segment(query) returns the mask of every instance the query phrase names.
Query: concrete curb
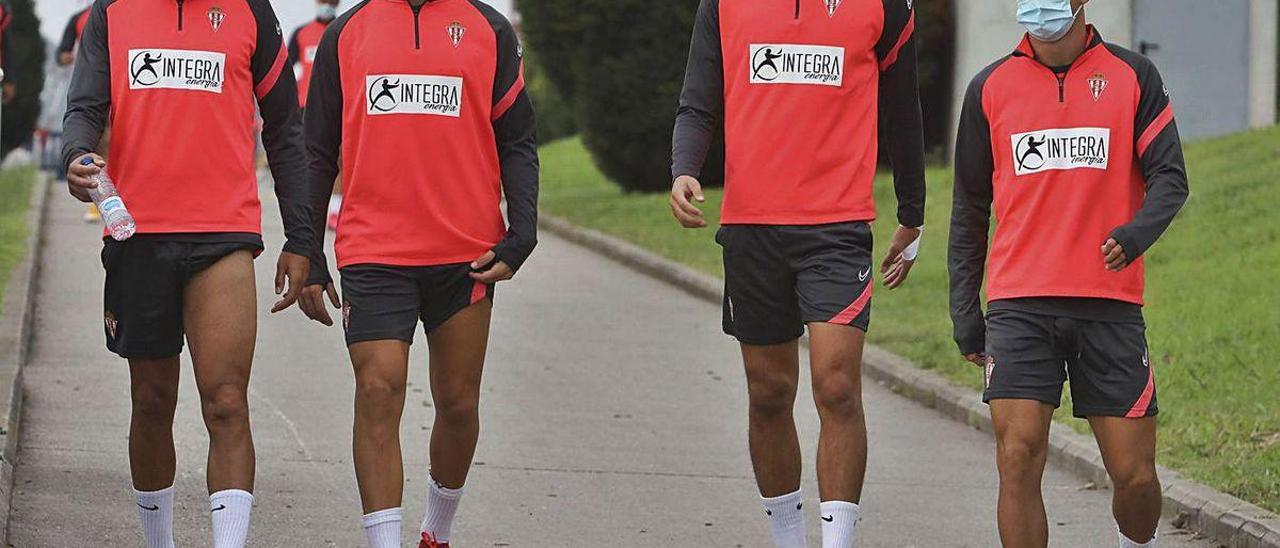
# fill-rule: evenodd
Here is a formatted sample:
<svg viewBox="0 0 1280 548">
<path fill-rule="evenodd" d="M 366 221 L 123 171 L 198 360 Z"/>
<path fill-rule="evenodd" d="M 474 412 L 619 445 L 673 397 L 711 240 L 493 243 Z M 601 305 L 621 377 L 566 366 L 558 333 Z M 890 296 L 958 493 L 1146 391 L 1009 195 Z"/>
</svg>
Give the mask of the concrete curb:
<svg viewBox="0 0 1280 548">
<path fill-rule="evenodd" d="M 0 419 L 0 521 L 0 546 L 7 546 L 9 521 L 14 483 L 14 469 L 19 437 L 19 430 L 23 400 L 22 368 L 26 362 L 32 333 L 38 273 L 41 261 L 44 222 L 50 179 L 45 173 L 37 173 L 37 181 L 32 190 L 28 220 L 29 231 L 26 255 L 15 268 L 3 296 L 3 310 L 0 314 L 0 411 L 6 415 Z"/>
<path fill-rule="evenodd" d="M 1280 548 L 1280 517 L 1261 508 L 1181 477 L 1176 471 L 1160 468 L 1160 476 L 1164 489 L 1165 513 L 1173 517 L 1175 525 L 1215 538 L 1228 548 Z M 957 386 L 936 373 L 916 367 L 906 359 L 874 345 L 867 345 L 863 367 L 866 376 L 900 394 L 953 419 L 991 434 L 993 427 L 988 408 L 974 392 Z M 539 226 L 551 233 L 613 259 L 629 267 L 673 285 L 697 297 L 718 304 L 722 298 L 722 281 L 608 235 L 572 224 L 566 220 L 543 214 Z M 1050 459 L 1098 487 L 1108 486 L 1109 482 L 1100 454 L 1091 438 L 1080 434 L 1062 424 L 1054 423 L 1050 435 Z"/>
</svg>

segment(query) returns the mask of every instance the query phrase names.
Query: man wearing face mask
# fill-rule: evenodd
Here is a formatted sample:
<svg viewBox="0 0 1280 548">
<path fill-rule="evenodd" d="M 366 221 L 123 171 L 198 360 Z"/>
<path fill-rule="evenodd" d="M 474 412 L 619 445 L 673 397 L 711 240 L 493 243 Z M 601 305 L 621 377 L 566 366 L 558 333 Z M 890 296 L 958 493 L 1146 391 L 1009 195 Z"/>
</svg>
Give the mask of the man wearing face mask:
<svg viewBox="0 0 1280 548">
<path fill-rule="evenodd" d="M 305 111 L 313 66 L 317 49 L 324 31 L 337 15 L 339 0 L 316 0 L 316 16 L 314 20 L 295 29 L 289 40 L 288 47 L 289 63 L 293 67 L 297 83 L 299 104 Z M 336 227 L 338 213 L 341 207 L 341 180 L 335 182 L 334 190 L 329 202 L 327 217 L 327 226 L 332 229 Z"/>
<path fill-rule="evenodd" d="M 1113 509 L 1122 548 L 1153 547 L 1161 508 L 1161 491 L 1155 468 L 1157 398 L 1143 321 L 1144 254 L 1168 227 L 1188 197 L 1187 176 L 1171 103 L 1158 72 L 1147 58 L 1104 41 L 1097 30 L 1084 22 L 1085 0 L 1019 0 L 1016 14 L 1029 33 L 1013 53 L 988 67 L 974 79 L 965 97 L 957 141 L 953 214 L 950 241 L 951 308 L 957 342 L 966 359 L 986 369 L 986 400 L 996 427 L 1000 481 L 998 515 L 1000 536 L 1005 547 L 1046 547 L 1049 537 L 1040 484 L 1046 458 L 1049 428 L 1065 381 L 1070 378 L 1074 416 L 1088 418 L 1115 489 Z M 987 282 L 988 314 L 984 320 L 980 299 L 986 260 L 991 267 Z M 988 233 L 993 202 L 998 223 L 988 259 Z"/>
</svg>

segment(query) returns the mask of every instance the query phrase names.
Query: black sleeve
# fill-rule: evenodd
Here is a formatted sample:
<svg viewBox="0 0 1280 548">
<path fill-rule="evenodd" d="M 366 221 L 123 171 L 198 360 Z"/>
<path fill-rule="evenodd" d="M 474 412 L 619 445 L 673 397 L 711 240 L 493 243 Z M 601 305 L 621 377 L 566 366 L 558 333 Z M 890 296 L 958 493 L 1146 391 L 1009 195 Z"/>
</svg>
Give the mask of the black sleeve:
<svg viewBox="0 0 1280 548">
<path fill-rule="evenodd" d="M 339 162 L 343 125 L 343 96 L 338 55 L 338 40 L 349 13 L 327 27 L 319 44 L 313 65 L 305 115 L 305 136 L 308 165 L 306 175 L 310 199 L 311 226 L 318 236 L 325 235 L 327 204 L 340 170 Z M 324 251 L 323 240 L 318 237 L 314 252 L 308 285 L 326 285 L 332 281 Z"/>
<path fill-rule="evenodd" d="M 68 53 L 74 51 L 75 45 L 77 38 L 77 22 L 84 11 L 80 11 L 73 15 L 70 19 L 64 30 L 63 34 L 56 51 L 57 54 Z"/>
<path fill-rule="evenodd" d="M 1159 72 L 1150 60 L 1124 49 L 1121 57 L 1133 67 L 1138 77 L 1141 93 L 1135 119 L 1135 149 L 1146 183 L 1146 194 L 1142 205 L 1132 221 L 1115 229 L 1111 235 L 1121 246 L 1129 262 L 1133 262 L 1144 254 L 1165 232 L 1188 199 L 1189 186 L 1181 142 L 1174 117 L 1172 104 Z"/>
<path fill-rule="evenodd" d="M 251 64 L 256 96 L 263 121 L 263 144 L 274 180 L 286 237 L 284 251 L 305 256 L 311 256 L 317 240 L 310 222 L 311 214 L 305 172 L 306 161 L 302 141 L 302 126 L 297 97 L 296 81 L 291 72 L 285 73 L 287 58 L 279 23 L 268 0 L 251 0 L 250 5 L 257 21 L 257 41 Z"/>
<path fill-rule="evenodd" d="M 291 67 L 300 61 L 301 59 L 298 42 L 298 35 L 302 27 L 300 27 L 293 31 L 287 45 L 288 64 Z"/>
<path fill-rule="evenodd" d="M 970 85 L 964 98 L 956 143 L 952 216 L 949 240 L 950 307 L 955 339 L 962 354 L 982 353 L 985 347 L 985 323 L 981 303 L 981 296 L 987 252 L 993 194 L 992 180 L 994 168 L 991 132 L 988 118 L 982 102 L 983 90 L 987 78 L 994 65 L 978 75 Z"/>
<path fill-rule="evenodd" d="M 111 105 L 111 93 L 110 56 L 108 46 L 108 30 L 106 8 L 109 0 L 97 0 L 93 6 L 82 36 L 68 92 L 68 103 L 64 118 L 63 166 L 69 166 L 74 159 L 96 149 L 107 124 Z"/>
<path fill-rule="evenodd" d="M 486 5 L 473 1 L 494 27 L 497 37 L 498 58 L 493 91 L 493 122 L 500 165 L 503 189 L 507 204 L 508 230 L 504 238 L 493 250 L 497 260 L 505 263 L 514 270 L 518 271 L 537 245 L 539 174 L 539 161 L 537 148 L 535 114 L 524 83 L 522 51 L 513 27 L 501 14 Z"/>
<path fill-rule="evenodd" d="M 895 191 L 898 203 L 898 223 L 907 227 L 923 226 L 926 195 L 924 156 L 924 135 L 917 69 L 916 42 L 914 30 L 915 14 L 911 3 L 904 0 L 884 0 L 885 18 L 884 32 L 876 46 L 877 57 L 881 65 L 879 92 L 880 126 L 893 167 Z"/>
<path fill-rule="evenodd" d="M 724 116 L 724 91 L 723 56 L 719 22 L 719 0 L 701 0 L 696 14 L 682 93 L 674 127 L 672 143 L 672 178 L 683 176 L 700 177 L 706 157 Z"/>
</svg>

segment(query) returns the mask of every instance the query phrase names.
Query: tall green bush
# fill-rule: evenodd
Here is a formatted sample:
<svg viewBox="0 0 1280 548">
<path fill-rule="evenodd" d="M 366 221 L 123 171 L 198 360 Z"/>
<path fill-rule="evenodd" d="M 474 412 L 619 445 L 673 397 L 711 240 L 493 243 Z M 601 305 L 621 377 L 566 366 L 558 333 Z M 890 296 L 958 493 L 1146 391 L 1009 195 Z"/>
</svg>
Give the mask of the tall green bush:
<svg viewBox="0 0 1280 548">
<path fill-rule="evenodd" d="M 44 83 L 45 42 L 39 31 L 40 22 L 34 12 L 33 0 L 7 0 L 14 16 L 8 31 L 11 51 L 4 51 L 13 72 L 5 78 L 15 84 L 16 96 L 11 103 L 3 106 L 3 119 L 0 128 L 0 159 L 13 149 L 29 141 L 41 108 L 40 98 Z"/>
</svg>

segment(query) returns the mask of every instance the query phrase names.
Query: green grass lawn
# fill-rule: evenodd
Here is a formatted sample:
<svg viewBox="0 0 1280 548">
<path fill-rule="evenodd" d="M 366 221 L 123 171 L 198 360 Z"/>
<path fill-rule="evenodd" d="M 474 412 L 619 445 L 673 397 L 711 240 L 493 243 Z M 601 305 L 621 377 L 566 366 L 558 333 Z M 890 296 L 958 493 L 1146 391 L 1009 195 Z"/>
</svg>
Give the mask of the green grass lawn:
<svg viewBox="0 0 1280 548">
<path fill-rule="evenodd" d="M 5 288 L 12 271 L 25 253 L 28 235 L 27 213 L 29 206 L 31 190 L 36 180 L 35 168 L 22 168 L 0 172 L 0 289 Z"/>
<path fill-rule="evenodd" d="M 1194 144 L 1186 147 L 1193 195 L 1180 218 L 1148 255 L 1147 317 L 1152 358 L 1158 375 L 1161 433 L 1160 461 L 1212 486 L 1275 511 L 1280 511 L 1280 288 L 1280 219 L 1274 215 L 1280 196 L 1280 127 Z M 665 194 L 625 194 L 598 173 L 578 139 L 568 139 L 542 147 L 543 185 L 541 204 L 544 211 L 629 241 L 718 277 L 722 275 L 718 246 L 713 242 L 713 229 L 681 230 L 669 214 Z M 870 339 L 975 391 L 981 387 L 981 373 L 961 360 L 952 341 L 947 299 L 946 247 L 952 178 L 946 169 L 930 171 L 926 238 L 921 257 L 907 286 L 894 292 L 878 290 Z M 882 176 L 876 191 L 882 219 L 876 226 L 877 249 L 881 251 L 895 225 L 892 184 Z M 709 190 L 705 207 L 712 228 L 717 224 L 721 192 Z M 1060 417 L 1083 431 L 1088 426 L 1060 411 Z"/>
</svg>

